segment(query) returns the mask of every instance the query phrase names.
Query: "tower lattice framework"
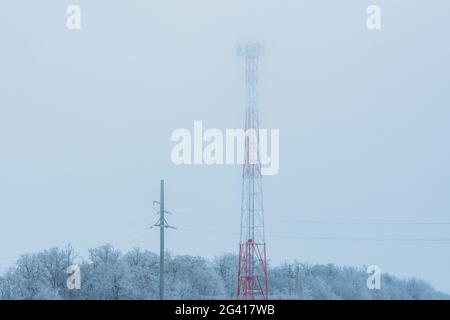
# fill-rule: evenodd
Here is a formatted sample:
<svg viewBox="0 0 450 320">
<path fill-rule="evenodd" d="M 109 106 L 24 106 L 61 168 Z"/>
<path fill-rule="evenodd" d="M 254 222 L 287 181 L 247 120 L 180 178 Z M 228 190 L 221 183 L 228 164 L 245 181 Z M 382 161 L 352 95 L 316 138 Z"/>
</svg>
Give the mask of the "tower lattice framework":
<svg viewBox="0 0 450 320">
<path fill-rule="evenodd" d="M 267 272 L 266 249 L 264 226 L 263 197 L 260 154 L 259 123 L 259 114 L 257 89 L 258 81 L 258 62 L 263 50 L 263 44 L 258 42 L 249 42 L 244 45 L 238 47 L 238 55 L 245 57 L 246 73 L 246 98 L 245 129 L 246 133 L 245 144 L 245 153 L 243 169 L 240 237 L 238 271 L 238 279 L 237 298 L 245 300 L 259 299 L 263 300 L 268 298 L 268 285 Z"/>
</svg>

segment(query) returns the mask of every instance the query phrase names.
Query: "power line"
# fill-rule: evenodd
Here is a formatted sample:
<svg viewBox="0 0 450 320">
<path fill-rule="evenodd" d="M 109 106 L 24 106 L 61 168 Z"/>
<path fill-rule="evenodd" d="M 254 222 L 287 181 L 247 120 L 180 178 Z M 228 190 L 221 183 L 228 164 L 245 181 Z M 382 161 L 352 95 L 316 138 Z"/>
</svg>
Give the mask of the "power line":
<svg viewBox="0 0 450 320">
<path fill-rule="evenodd" d="M 148 230 L 148 226 L 143 228 L 140 225 L 138 229 L 137 226 L 132 225 L 143 220 L 143 218 L 138 218 L 131 221 L 135 221 L 127 224 L 110 230 L 100 234 L 87 238 L 73 242 L 74 241 L 69 241 L 73 246 L 79 249 L 88 249 L 92 245 L 99 245 L 97 241 L 91 241 L 94 240 L 99 239 L 111 234 L 124 230 L 128 229 L 133 230 L 133 232 L 118 236 L 110 238 L 106 240 L 99 242 L 104 243 L 114 243 L 117 245 L 117 240 L 128 239 L 132 236 L 136 235 L 136 232 L 140 233 Z M 14 256 L 4 257 L 0 257 L 0 263 L 13 262 L 25 254 L 20 254 Z M 47 249 L 46 248 L 40 251 Z"/>
<path fill-rule="evenodd" d="M 364 238 L 362 237 L 334 237 L 312 236 L 304 236 L 282 235 L 266 235 L 267 237 L 276 238 L 298 239 L 301 240 L 313 240 L 336 241 L 348 241 L 371 242 L 450 242 L 450 238 L 401 238 L 385 237 L 387 238 L 369 237 Z M 235 232 L 222 231 L 202 229 L 179 228 L 178 230 L 182 231 L 193 232 L 198 232 L 213 233 L 218 234 L 239 235 L 239 233 Z"/>
<path fill-rule="evenodd" d="M 349 221 L 315 220 L 309 220 L 287 219 L 273 219 L 267 218 L 264 220 L 277 223 L 288 223 L 311 224 L 338 225 L 450 225 L 450 222 L 442 221 L 443 222 L 433 221 Z M 208 217 L 212 219 L 220 219 L 234 221 L 238 220 L 238 218 L 235 218 L 223 216 L 216 216 L 193 213 L 176 213 L 182 215 L 204 217 Z"/>
<path fill-rule="evenodd" d="M 268 221 L 279 223 L 317 224 L 318 225 L 450 225 L 450 222 L 424 221 L 347 221 L 308 220 L 289 219 L 265 219 Z M 366 241 L 419 242 L 448 242 L 450 239 L 444 238 L 391 238 L 354 238 L 350 237 L 346 238 L 326 237 L 299 237 L 268 235 L 270 237 L 286 237 L 294 239 L 309 240 Z M 74 242 L 70 241 L 74 246 L 82 249 L 87 248 L 91 245 L 98 243 L 96 240 L 127 229 L 134 230 L 141 233 L 141 229 L 136 230 L 135 224 L 148 219 L 148 216 L 142 216 L 133 220 L 129 223 L 102 233 L 80 240 Z M 179 212 L 174 212 L 173 214 L 184 216 L 195 216 L 234 221 L 239 219 L 225 216 L 214 216 L 195 213 Z M 105 239 L 103 243 L 115 243 L 117 246 L 117 240 L 128 239 L 136 234 L 133 230 L 133 233 L 118 236 Z M 12 256 L 0 257 L 0 264 L 8 263 L 12 261 L 16 260 L 22 256 L 22 254 Z M 198 232 L 203 232 L 236 235 L 240 233 L 223 231 L 205 230 L 198 230 Z M 194 231 L 194 229 L 189 229 L 183 228 L 184 231 Z M 146 226 L 142 231 L 149 230 Z M 139 236 L 143 236 L 144 234 L 139 234 Z"/>
</svg>

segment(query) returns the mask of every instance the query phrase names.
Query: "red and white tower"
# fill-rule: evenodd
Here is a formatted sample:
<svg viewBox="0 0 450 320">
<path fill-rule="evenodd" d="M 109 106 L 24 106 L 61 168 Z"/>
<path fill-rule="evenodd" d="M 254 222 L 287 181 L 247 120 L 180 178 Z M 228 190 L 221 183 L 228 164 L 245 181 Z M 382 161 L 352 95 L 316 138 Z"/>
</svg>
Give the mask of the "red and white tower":
<svg viewBox="0 0 450 320">
<path fill-rule="evenodd" d="M 259 122 L 257 94 L 258 74 L 258 61 L 263 51 L 263 44 L 258 42 L 248 42 L 244 45 L 238 47 L 238 54 L 246 59 L 246 101 L 245 124 L 246 135 L 245 142 L 245 154 L 243 170 L 240 241 L 239 250 L 238 279 L 237 298 L 245 300 L 259 299 L 263 300 L 268 298 L 268 288 L 266 254 L 266 248 L 264 228 L 263 200 L 259 137 Z"/>
</svg>

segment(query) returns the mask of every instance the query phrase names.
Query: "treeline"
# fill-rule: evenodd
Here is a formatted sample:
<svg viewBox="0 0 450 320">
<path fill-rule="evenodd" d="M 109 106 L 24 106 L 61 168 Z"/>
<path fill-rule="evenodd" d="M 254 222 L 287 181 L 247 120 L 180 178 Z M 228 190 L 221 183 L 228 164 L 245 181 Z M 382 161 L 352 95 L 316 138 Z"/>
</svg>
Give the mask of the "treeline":
<svg viewBox="0 0 450 320">
<path fill-rule="evenodd" d="M 24 255 L 19 258 L 15 265 L 0 276 L 0 299 L 128 299 L 159 299 L 159 256 L 154 253 L 136 248 L 123 254 L 110 245 L 106 245 L 89 250 L 89 260 L 81 261 L 72 248 L 54 248 L 37 253 Z M 295 262 L 269 268 L 269 296 L 274 299 L 447 299 L 450 297 L 437 291 L 424 281 L 416 279 L 400 279 L 387 274 L 382 274 L 382 286 L 380 290 L 369 290 L 366 285 L 368 276 L 364 268 L 342 267 L 331 265 L 315 265 Z M 216 258 L 211 261 L 201 257 L 185 255 L 178 256 L 166 255 L 166 298 L 171 299 L 232 299 L 236 293 L 237 265 L 237 256 L 233 254 L 225 254 Z M 81 288 L 73 290 L 67 288 L 67 267 L 78 263 L 81 273 Z"/>
</svg>

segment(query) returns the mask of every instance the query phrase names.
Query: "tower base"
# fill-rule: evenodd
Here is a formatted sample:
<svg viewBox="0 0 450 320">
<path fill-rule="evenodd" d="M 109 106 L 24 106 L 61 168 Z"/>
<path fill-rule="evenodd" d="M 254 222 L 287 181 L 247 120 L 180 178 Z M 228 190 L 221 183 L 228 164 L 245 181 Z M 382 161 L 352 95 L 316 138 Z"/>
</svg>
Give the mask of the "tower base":
<svg viewBox="0 0 450 320">
<path fill-rule="evenodd" d="M 266 257 L 266 243 L 255 243 L 252 239 L 248 239 L 245 243 L 240 243 L 238 269 L 238 278 L 237 299 L 242 300 L 268 300 L 268 283 Z"/>
</svg>

